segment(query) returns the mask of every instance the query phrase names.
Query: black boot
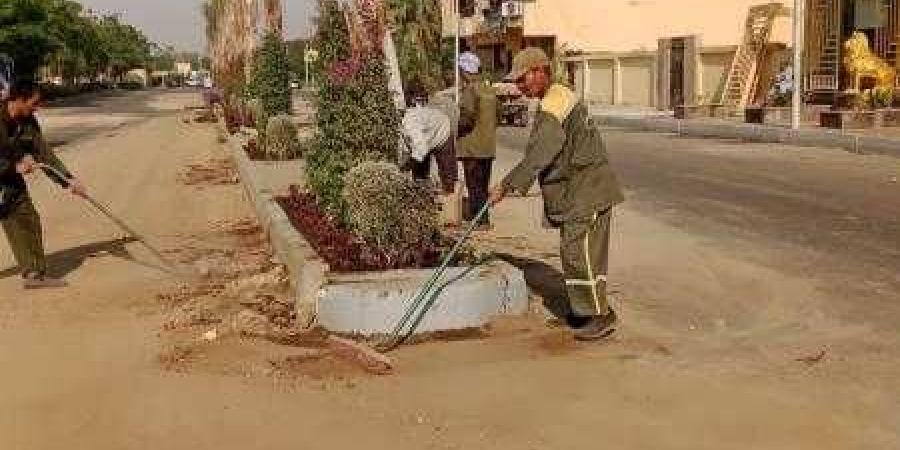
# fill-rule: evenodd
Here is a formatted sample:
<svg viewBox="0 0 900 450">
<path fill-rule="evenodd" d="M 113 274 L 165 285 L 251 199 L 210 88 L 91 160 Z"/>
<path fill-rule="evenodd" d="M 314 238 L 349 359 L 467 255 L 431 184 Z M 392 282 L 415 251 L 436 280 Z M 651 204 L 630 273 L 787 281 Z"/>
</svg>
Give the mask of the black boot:
<svg viewBox="0 0 900 450">
<path fill-rule="evenodd" d="M 48 277 L 41 273 L 33 272 L 23 274 L 23 284 L 24 288 L 29 290 L 33 289 L 56 288 L 62 288 L 69 285 L 63 280 Z"/>
<path fill-rule="evenodd" d="M 595 316 L 590 319 L 587 324 L 575 331 L 575 339 L 581 341 L 594 341 L 607 338 L 614 334 L 617 328 L 618 322 L 617 317 L 614 310 L 610 309 L 606 315 L 600 316 Z"/>
<path fill-rule="evenodd" d="M 593 318 L 593 316 L 578 316 L 572 313 L 566 314 L 566 322 L 568 326 L 576 330 L 582 328 L 588 324 Z"/>
</svg>

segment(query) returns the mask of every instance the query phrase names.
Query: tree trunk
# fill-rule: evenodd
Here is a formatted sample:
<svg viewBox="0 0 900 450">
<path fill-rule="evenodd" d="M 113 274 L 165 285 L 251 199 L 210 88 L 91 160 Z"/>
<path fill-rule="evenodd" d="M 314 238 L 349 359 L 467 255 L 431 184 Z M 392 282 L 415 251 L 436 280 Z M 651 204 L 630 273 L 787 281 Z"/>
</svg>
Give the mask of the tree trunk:
<svg viewBox="0 0 900 450">
<path fill-rule="evenodd" d="M 280 0 L 264 0 L 265 18 L 266 33 L 274 33 L 281 37 L 283 33 L 283 7 Z"/>
</svg>

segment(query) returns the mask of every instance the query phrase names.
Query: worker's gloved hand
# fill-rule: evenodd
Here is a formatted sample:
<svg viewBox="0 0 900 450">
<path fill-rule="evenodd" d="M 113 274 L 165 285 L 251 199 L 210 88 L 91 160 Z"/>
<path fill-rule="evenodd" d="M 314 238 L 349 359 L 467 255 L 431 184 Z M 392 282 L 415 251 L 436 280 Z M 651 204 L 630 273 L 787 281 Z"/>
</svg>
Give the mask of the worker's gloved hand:
<svg viewBox="0 0 900 450">
<path fill-rule="evenodd" d="M 77 179 L 73 178 L 68 180 L 69 184 L 69 191 L 74 195 L 81 197 L 87 197 L 87 191 L 84 185 Z"/>
<path fill-rule="evenodd" d="M 489 200 L 492 205 L 495 205 L 501 202 L 506 196 L 506 190 L 502 185 L 498 185 L 491 189 Z"/>
<path fill-rule="evenodd" d="M 16 163 L 16 172 L 22 175 L 27 175 L 33 173 L 36 167 L 36 163 L 32 155 L 26 154 L 20 161 Z"/>
</svg>

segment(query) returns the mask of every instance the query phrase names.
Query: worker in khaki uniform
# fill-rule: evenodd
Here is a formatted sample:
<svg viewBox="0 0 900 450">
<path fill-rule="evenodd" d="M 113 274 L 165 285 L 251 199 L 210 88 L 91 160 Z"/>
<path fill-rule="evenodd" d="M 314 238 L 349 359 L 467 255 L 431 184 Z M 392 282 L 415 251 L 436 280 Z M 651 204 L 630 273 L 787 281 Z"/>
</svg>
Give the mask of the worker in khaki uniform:
<svg viewBox="0 0 900 450">
<path fill-rule="evenodd" d="M 614 206 L 624 201 L 624 196 L 610 166 L 602 135 L 590 116 L 587 108 L 568 87 L 552 83 L 551 62 L 543 50 L 528 47 L 515 57 L 508 79 L 516 82 L 524 95 L 541 100 L 524 158 L 491 193 L 491 203 L 499 203 L 508 193 L 515 192 L 525 195 L 537 178 L 542 190 L 546 218 L 554 227 L 559 227 L 561 236 L 561 256 L 568 300 L 571 310 L 570 322 L 576 327 L 575 337 L 580 340 L 599 340 L 612 335 L 616 330 L 617 318 L 608 301 L 606 291 L 611 212 Z"/>
<path fill-rule="evenodd" d="M 40 93 L 32 83 L 24 82 L 13 87 L 7 100 L 0 104 L 0 222 L 9 242 L 10 247 L 23 276 L 25 289 L 60 287 L 67 285 L 64 281 L 48 277 L 40 218 L 28 193 L 25 176 L 31 174 L 42 164 L 53 167 L 68 178 L 70 192 L 83 197 L 87 193 L 49 148 L 42 135 L 40 127 L 34 115 L 41 101 Z"/>
<path fill-rule="evenodd" d="M 474 53 L 467 52 L 460 55 L 459 64 L 463 85 L 460 96 L 459 133 L 460 138 L 457 148 L 457 158 L 462 162 L 467 190 L 469 198 L 467 218 L 474 218 L 487 202 L 489 191 L 493 161 L 496 156 L 497 102 L 495 89 L 480 77 L 480 61 Z M 485 214 L 476 229 L 482 232 L 490 229 L 489 215 Z"/>
</svg>

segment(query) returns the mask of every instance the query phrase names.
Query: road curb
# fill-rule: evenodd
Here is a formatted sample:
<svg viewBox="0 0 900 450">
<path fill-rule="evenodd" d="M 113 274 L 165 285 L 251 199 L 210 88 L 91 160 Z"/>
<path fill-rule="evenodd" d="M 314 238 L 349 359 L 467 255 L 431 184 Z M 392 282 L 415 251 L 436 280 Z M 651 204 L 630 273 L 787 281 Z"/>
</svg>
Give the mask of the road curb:
<svg viewBox="0 0 900 450">
<path fill-rule="evenodd" d="M 807 147 L 821 147 L 842 149 L 852 153 L 880 155 L 900 158 L 900 140 L 876 137 L 849 135 L 836 130 L 812 129 L 795 130 L 768 125 L 706 122 L 676 119 L 667 117 L 645 117 L 602 114 L 595 114 L 598 123 L 608 126 L 628 128 L 654 132 L 671 133 L 689 137 L 736 139 L 755 142 L 778 143 Z"/>
<path fill-rule="evenodd" d="M 228 134 L 220 121 L 220 131 L 226 134 L 226 147 L 232 160 L 237 168 L 241 182 L 246 196 L 253 206 L 260 224 L 267 236 L 279 261 L 286 266 L 291 280 L 291 288 L 295 295 L 297 316 L 300 323 L 308 323 L 315 319 L 316 312 L 316 304 L 322 288 L 326 283 L 327 264 L 321 260 L 309 244 L 295 230 L 288 217 L 275 199 L 275 193 L 264 188 L 253 168 L 253 164 L 242 147 L 243 143 L 237 138 Z"/>
</svg>

